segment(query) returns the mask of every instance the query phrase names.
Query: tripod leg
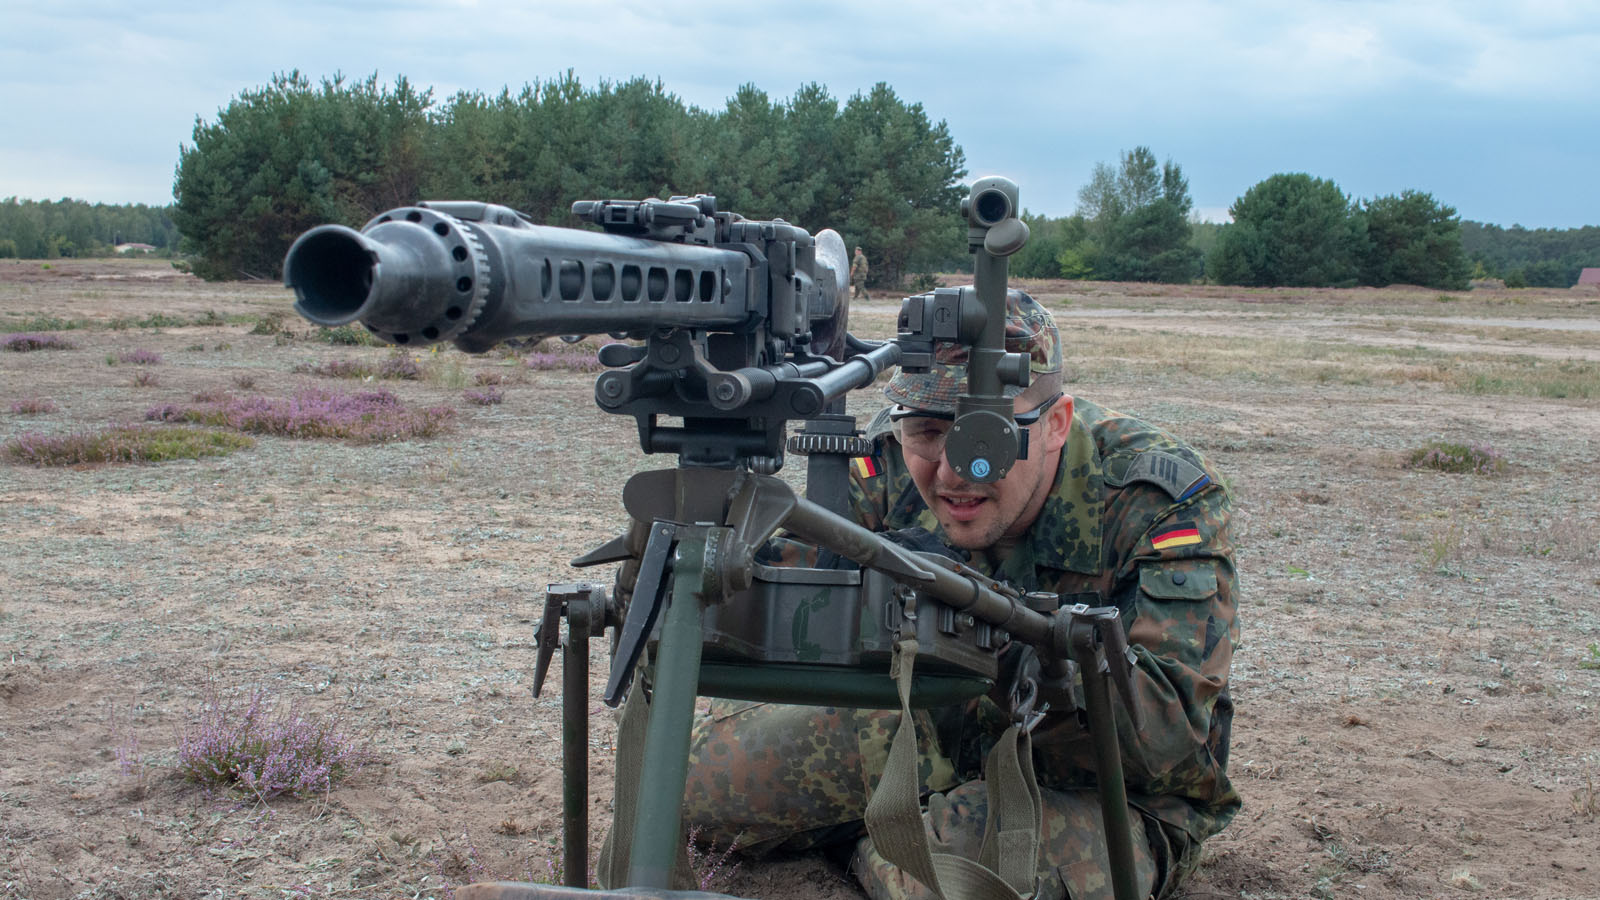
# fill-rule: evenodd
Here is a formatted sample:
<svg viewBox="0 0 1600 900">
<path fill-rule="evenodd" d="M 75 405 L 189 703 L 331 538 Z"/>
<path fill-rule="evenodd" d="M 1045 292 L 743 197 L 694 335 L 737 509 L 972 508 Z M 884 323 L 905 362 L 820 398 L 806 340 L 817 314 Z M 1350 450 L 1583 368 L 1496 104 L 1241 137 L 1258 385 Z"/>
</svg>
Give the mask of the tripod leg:
<svg viewBox="0 0 1600 900">
<path fill-rule="evenodd" d="M 673 564 L 671 600 L 665 612 L 658 647 L 644 761 L 640 777 L 642 783 L 633 835 L 628 882 L 631 887 L 670 889 L 682 837 L 681 816 L 702 647 L 701 608 L 707 545 L 705 530 L 689 527 L 680 532 L 677 555 Z"/>
</svg>

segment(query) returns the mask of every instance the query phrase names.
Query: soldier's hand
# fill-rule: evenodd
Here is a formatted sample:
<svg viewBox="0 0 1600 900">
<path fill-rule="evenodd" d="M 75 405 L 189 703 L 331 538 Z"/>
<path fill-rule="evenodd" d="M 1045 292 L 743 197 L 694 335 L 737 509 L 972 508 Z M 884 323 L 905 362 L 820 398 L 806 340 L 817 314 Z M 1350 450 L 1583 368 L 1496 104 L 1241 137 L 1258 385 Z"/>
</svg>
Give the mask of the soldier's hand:
<svg viewBox="0 0 1600 900">
<path fill-rule="evenodd" d="M 970 560 L 967 552 L 947 545 L 931 532 L 921 527 L 912 527 L 881 533 L 884 538 L 906 549 L 943 556 L 958 562 L 965 563 Z"/>
</svg>

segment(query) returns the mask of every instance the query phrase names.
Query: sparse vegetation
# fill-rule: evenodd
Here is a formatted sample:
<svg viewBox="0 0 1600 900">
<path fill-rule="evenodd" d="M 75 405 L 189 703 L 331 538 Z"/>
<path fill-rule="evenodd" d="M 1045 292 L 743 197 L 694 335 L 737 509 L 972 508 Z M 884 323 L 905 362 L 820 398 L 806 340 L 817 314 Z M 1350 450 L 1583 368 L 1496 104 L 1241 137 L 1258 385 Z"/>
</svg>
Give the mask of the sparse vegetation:
<svg viewBox="0 0 1600 900">
<path fill-rule="evenodd" d="M 406 408 L 395 395 L 386 391 L 369 391 L 350 394 L 314 389 L 303 390 L 288 398 L 273 398 L 258 396 L 230 397 L 224 401 L 182 406 L 168 404 L 147 410 L 146 418 L 153 421 L 188 422 L 231 428 L 242 432 L 300 438 L 333 438 L 368 443 L 438 435 L 451 427 L 456 413 L 447 407 Z"/>
<path fill-rule="evenodd" d="M 179 736 L 178 769 L 185 778 L 206 785 L 238 788 L 262 801 L 282 794 L 303 795 L 326 794 L 335 782 L 364 763 L 369 755 L 360 741 L 348 733 L 338 716 L 331 714 L 314 715 L 272 698 L 264 688 L 256 687 L 242 700 L 222 697 L 215 688 L 208 690 L 192 722 Z"/>
<path fill-rule="evenodd" d="M 485 768 L 478 776 L 479 783 L 489 783 L 500 782 L 515 783 L 521 780 L 521 775 L 516 766 L 508 763 L 494 763 Z"/>
<path fill-rule="evenodd" d="M 1572 799 L 1572 805 L 1574 812 L 1588 820 L 1592 820 L 1600 816 L 1600 789 L 1597 785 L 1593 772 L 1585 772 L 1584 784 L 1573 792 Z"/>
<path fill-rule="evenodd" d="M 98 431 L 53 435 L 29 432 L 7 441 L 3 446 L 4 455 L 12 461 L 40 466 L 58 466 L 118 462 L 155 462 L 225 455 L 254 445 L 254 441 L 245 436 L 225 431 L 179 427 L 116 425 Z"/>
<path fill-rule="evenodd" d="M 117 354 L 117 361 L 123 364 L 148 366 L 160 364 L 163 359 L 160 353 L 141 348 Z"/>
<path fill-rule="evenodd" d="M 526 367 L 535 371 L 559 370 L 583 372 L 593 372 L 600 371 L 604 368 L 595 356 L 594 348 L 586 348 L 581 352 L 567 350 L 552 352 L 535 350 L 522 358 Z M 575 348 L 580 348 L 584 345 L 571 345 Z"/>
<path fill-rule="evenodd" d="M 490 386 L 480 390 L 469 389 L 463 392 L 463 398 L 470 404 L 481 406 L 499 405 L 504 399 L 503 393 L 496 387 Z"/>
<path fill-rule="evenodd" d="M 1493 371 L 1472 373 L 1464 384 L 1469 393 L 1531 396 L 1558 399 L 1592 399 L 1600 397 L 1600 365 L 1573 361 L 1561 361 L 1553 363 L 1530 359 L 1517 366 L 1502 366 Z"/>
<path fill-rule="evenodd" d="M 300 363 L 291 370 L 299 374 L 311 374 L 324 377 L 354 379 L 420 380 L 423 375 L 423 367 L 403 351 L 397 351 L 375 365 L 362 360 L 343 358 L 321 363 Z"/>
<path fill-rule="evenodd" d="M 430 383 L 453 389 L 460 389 L 468 385 L 469 381 L 459 353 L 447 352 L 439 354 L 436 346 L 422 372 L 422 377 Z M 405 354 L 397 352 L 397 357 Z"/>
<path fill-rule="evenodd" d="M 48 398 L 36 397 L 34 398 L 24 398 L 12 401 L 9 405 L 10 413 L 20 415 L 43 414 L 57 411 L 58 407 L 54 401 Z"/>
<path fill-rule="evenodd" d="M 185 317 L 158 312 L 142 317 L 89 318 L 85 317 L 66 318 L 52 315 L 37 315 L 20 318 L 7 324 L 20 330 L 34 332 L 50 332 L 79 330 L 124 331 L 132 329 L 145 329 L 158 330 L 166 328 L 225 325 L 236 319 L 240 321 L 254 321 L 252 317 L 225 317 L 213 310 L 208 310 L 204 313 Z"/>
<path fill-rule="evenodd" d="M 280 313 L 275 313 L 262 316 L 258 318 L 248 334 L 259 336 L 274 336 L 282 334 L 284 330 L 284 316 Z"/>
<path fill-rule="evenodd" d="M 1589 642 L 1587 649 L 1587 657 L 1579 662 L 1579 668 L 1591 670 L 1600 670 L 1600 642 Z"/>
<path fill-rule="evenodd" d="M 68 350 L 75 349 L 76 345 L 57 335 L 37 333 L 13 333 L 0 336 L 0 349 L 16 352 L 28 352 L 40 350 Z"/>
<path fill-rule="evenodd" d="M 1420 448 L 1413 450 L 1408 457 L 1407 466 L 1414 468 L 1427 468 L 1450 473 L 1462 474 L 1495 475 L 1505 471 L 1507 464 L 1502 454 L 1486 444 L 1464 444 L 1439 441 L 1435 440 Z"/>
<path fill-rule="evenodd" d="M 686 836 L 687 854 L 698 889 L 705 892 L 719 893 L 728 887 L 728 882 L 737 875 L 742 865 L 737 854 L 740 845 L 737 840 L 725 847 L 719 847 L 709 844 L 702 844 L 698 828 L 691 828 Z"/>
<path fill-rule="evenodd" d="M 378 339 L 364 328 L 351 325 L 344 325 L 331 328 L 321 328 L 317 334 L 320 339 L 330 344 L 338 346 L 357 346 L 374 347 L 383 346 L 383 342 Z"/>
</svg>

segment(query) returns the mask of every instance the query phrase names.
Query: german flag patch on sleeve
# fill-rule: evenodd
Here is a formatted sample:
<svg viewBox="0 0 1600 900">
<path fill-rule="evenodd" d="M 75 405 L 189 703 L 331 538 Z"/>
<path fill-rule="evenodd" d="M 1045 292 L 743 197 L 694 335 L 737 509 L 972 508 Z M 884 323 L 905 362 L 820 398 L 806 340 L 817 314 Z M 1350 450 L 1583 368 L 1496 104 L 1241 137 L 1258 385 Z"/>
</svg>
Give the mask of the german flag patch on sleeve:
<svg viewBox="0 0 1600 900">
<path fill-rule="evenodd" d="M 881 471 L 873 457 L 853 457 L 852 464 L 858 477 L 864 480 L 877 476 Z"/>
<path fill-rule="evenodd" d="M 1201 543 L 1201 538 L 1198 530 L 1192 522 L 1178 522 L 1172 526 L 1163 528 L 1152 536 L 1152 546 L 1156 551 L 1192 545 Z"/>
</svg>

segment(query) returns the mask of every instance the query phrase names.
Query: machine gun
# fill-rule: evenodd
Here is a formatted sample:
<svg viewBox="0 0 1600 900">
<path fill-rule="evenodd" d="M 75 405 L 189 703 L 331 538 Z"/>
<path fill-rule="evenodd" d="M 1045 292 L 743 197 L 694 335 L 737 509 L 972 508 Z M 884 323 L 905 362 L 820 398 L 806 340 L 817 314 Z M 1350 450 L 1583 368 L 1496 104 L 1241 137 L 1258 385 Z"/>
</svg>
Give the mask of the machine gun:
<svg viewBox="0 0 1600 900">
<path fill-rule="evenodd" d="M 1129 655 L 1115 608 L 1062 607 L 1055 594 L 1024 594 L 944 557 L 907 549 L 846 519 L 848 461 L 872 450 L 844 409 L 844 396 L 893 366 L 925 372 L 940 341 L 968 345 L 972 362 L 945 454 L 955 469 L 974 482 L 998 481 L 1025 450 L 1004 387 L 1028 384 L 1027 358 L 1004 350 L 1007 260 L 1027 239 L 1015 183 L 992 176 L 976 181 L 962 206 L 975 259 L 975 286 L 940 289 L 904 299 L 894 340 L 866 342 L 848 333 L 847 256 L 840 235 L 718 211 L 713 196 L 576 202 L 572 214 L 598 230 L 540 226 L 507 207 L 475 202 L 426 202 L 381 214 L 360 230 L 322 225 L 297 238 L 284 262 L 299 314 L 324 327 L 359 322 L 383 341 L 409 346 L 448 341 L 471 353 L 516 337 L 608 333 L 620 341 L 602 346 L 594 397 L 601 410 L 635 417 L 642 452 L 677 454 L 677 467 L 635 474 L 622 491 L 630 530 L 572 563 L 578 567 L 636 559 L 639 572 L 627 604 L 593 584 L 551 585 L 538 632 L 537 694 L 559 643 L 563 647 L 564 878 L 573 889 L 588 883 L 587 640 L 613 629 L 612 662 L 604 699 L 613 706 L 640 694 L 640 672 L 649 691 L 636 802 L 619 798 L 615 828 L 629 848 L 620 884 L 668 892 L 682 842 L 680 815 L 695 698 L 705 696 L 877 708 L 949 705 L 990 693 L 1000 678 L 999 653 L 1014 640 L 1033 648 L 1038 662 L 1003 690 L 1019 723 L 1046 707 L 1071 710 L 1078 670 L 1096 745 L 1118 897 L 1134 897 L 1127 813 L 1107 678 L 1131 698 Z M 780 531 L 852 562 L 855 568 L 776 567 L 757 562 L 757 553 Z M 580 892 L 539 885 L 473 885 L 457 895 L 476 898 L 570 897 Z M 789 451 L 809 456 L 805 498 L 775 476 Z M 891 662 L 908 646 L 918 671 L 891 678 Z M 788 422 L 806 422 L 791 438 Z"/>
</svg>

